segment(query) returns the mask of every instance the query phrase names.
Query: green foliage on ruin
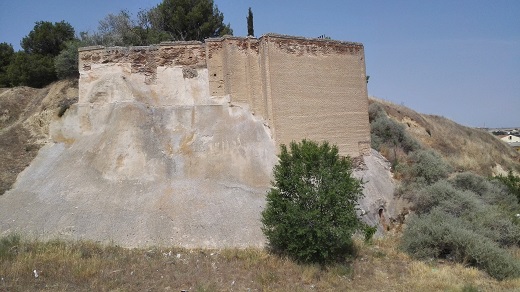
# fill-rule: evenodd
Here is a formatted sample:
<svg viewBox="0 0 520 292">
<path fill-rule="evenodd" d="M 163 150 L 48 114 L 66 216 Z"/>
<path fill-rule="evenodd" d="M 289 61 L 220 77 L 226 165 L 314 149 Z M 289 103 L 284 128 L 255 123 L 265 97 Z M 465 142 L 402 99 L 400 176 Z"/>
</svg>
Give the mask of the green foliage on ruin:
<svg viewBox="0 0 520 292">
<path fill-rule="evenodd" d="M 169 33 L 172 40 L 178 40 L 182 41 L 195 40 L 202 41 L 207 38 L 213 37 L 217 37 L 225 35 L 232 35 L 232 30 L 229 25 L 224 24 L 224 17 L 212 0 L 164 0 L 159 5 L 149 11 L 151 15 L 149 25 L 153 29 Z"/>
<path fill-rule="evenodd" d="M 319 144 L 312 141 L 304 140 L 300 143 L 292 142 L 288 148 L 282 144 L 279 156 L 279 162 L 274 168 L 274 185 L 267 195 L 267 205 L 262 214 L 263 231 L 267 238 L 271 249 L 276 252 L 306 263 L 325 263 L 342 259 L 353 253 L 352 235 L 359 230 L 363 230 L 373 234 L 373 229 L 367 228 L 356 215 L 356 208 L 358 200 L 362 197 L 362 181 L 352 177 L 352 165 L 349 157 L 339 157 L 337 146 L 331 146 L 326 142 Z"/>
<path fill-rule="evenodd" d="M 37 87 L 42 87 L 56 80 L 78 76 L 78 47 L 97 45 L 110 46 L 137 46 L 157 44 L 163 41 L 186 41 L 195 40 L 202 41 L 207 38 L 233 34 L 229 25 L 223 24 L 224 17 L 212 0 L 164 0 L 154 8 L 139 11 L 135 19 L 128 11 L 123 10 L 116 14 L 109 14 L 100 21 L 97 31 L 91 32 L 81 32 L 79 38 L 75 36 L 74 28 L 68 23 L 64 21 L 58 22 L 38 21 L 28 35 L 21 40 L 22 51 L 15 53 L 11 44 L 0 43 L 0 87 L 24 86 Z"/>
</svg>

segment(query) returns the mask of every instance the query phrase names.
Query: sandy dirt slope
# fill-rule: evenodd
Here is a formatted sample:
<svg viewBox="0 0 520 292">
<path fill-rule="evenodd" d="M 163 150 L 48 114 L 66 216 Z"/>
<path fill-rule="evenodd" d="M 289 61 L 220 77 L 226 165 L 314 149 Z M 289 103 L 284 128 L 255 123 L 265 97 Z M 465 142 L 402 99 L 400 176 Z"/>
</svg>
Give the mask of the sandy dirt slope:
<svg viewBox="0 0 520 292">
<path fill-rule="evenodd" d="M 63 103 L 72 102 L 78 98 L 77 80 L 64 80 L 52 84 L 42 89 L 36 89 L 27 87 L 5 88 L 0 89 L 0 167 L 0 195 L 11 187 L 19 173 L 33 160 L 41 146 L 49 141 L 49 124 L 54 120 L 59 119 L 58 114 Z"/>
</svg>

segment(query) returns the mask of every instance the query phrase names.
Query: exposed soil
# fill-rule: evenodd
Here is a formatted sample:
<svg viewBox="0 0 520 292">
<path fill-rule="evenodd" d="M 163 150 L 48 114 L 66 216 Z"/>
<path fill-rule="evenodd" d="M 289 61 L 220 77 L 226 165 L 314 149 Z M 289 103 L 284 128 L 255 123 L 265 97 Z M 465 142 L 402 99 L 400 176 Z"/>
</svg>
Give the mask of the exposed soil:
<svg viewBox="0 0 520 292">
<path fill-rule="evenodd" d="M 0 93 L 0 196 L 9 189 L 15 181 L 18 174 L 29 165 L 43 145 L 48 142 L 49 125 L 52 120 L 57 118 L 63 101 L 76 99 L 78 94 L 77 85 L 77 80 L 69 80 L 54 83 L 42 89 L 36 89 L 27 87 L 1 88 Z"/>
</svg>

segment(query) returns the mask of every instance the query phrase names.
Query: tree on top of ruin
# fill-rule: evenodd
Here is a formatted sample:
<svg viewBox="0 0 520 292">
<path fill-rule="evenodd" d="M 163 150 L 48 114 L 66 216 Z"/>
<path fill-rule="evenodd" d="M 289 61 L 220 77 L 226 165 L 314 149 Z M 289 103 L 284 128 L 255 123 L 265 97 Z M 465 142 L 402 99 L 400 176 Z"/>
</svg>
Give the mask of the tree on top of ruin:
<svg viewBox="0 0 520 292">
<path fill-rule="evenodd" d="M 248 16 L 246 17 L 247 21 L 247 26 L 248 34 L 246 35 L 250 36 L 254 36 L 254 31 L 253 14 L 251 8 L 252 7 L 249 7 L 248 12 Z"/>
<path fill-rule="evenodd" d="M 148 23 L 143 23 L 142 26 L 146 26 L 157 31 L 163 31 L 169 33 L 172 40 L 179 41 L 197 40 L 202 41 L 207 38 L 228 35 L 232 35 L 233 32 L 229 24 L 223 24 L 224 17 L 212 0 L 163 0 L 163 2 L 143 14 L 142 19 L 146 19 Z"/>
</svg>

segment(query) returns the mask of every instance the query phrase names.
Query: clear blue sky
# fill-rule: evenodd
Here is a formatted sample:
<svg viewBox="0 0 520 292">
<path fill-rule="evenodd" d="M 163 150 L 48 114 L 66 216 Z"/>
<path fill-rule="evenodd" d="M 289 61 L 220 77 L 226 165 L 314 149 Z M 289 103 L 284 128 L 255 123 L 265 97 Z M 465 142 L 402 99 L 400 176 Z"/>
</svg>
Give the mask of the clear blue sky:
<svg viewBox="0 0 520 292">
<path fill-rule="evenodd" d="M 230 23 L 236 36 L 244 36 L 246 32 L 246 18 L 248 6 L 253 10 L 256 36 L 270 32 L 309 37 L 315 37 L 324 34 L 338 40 L 361 42 L 365 45 L 367 72 L 371 77 L 368 85 L 369 95 L 374 96 L 407 106 L 419 112 L 444 116 L 464 125 L 478 127 L 520 127 L 520 0 L 454 0 L 408 1 L 366 0 L 362 1 L 336 0 L 332 1 L 270 0 L 216 0 L 217 7 L 224 13 L 226 23 Z M 139 9 L 155 6 L 160 0 L 91 0 L 87 1 L 61 0 L 0 0 L 0 42 L 12 43 L 15 49 L 20 49 L 19 42 L 33 27 L 36 21 L 68 21 L 78 32 L 97 29 L 98 21 L 109 13 L 116 13 L 125 8 L 135 16 Z"/>
</svg>

